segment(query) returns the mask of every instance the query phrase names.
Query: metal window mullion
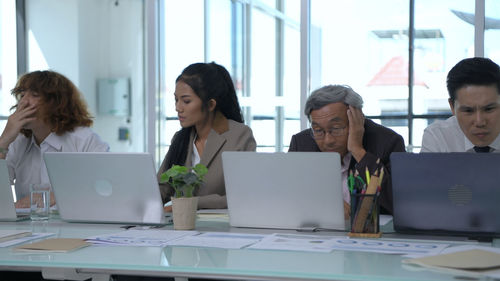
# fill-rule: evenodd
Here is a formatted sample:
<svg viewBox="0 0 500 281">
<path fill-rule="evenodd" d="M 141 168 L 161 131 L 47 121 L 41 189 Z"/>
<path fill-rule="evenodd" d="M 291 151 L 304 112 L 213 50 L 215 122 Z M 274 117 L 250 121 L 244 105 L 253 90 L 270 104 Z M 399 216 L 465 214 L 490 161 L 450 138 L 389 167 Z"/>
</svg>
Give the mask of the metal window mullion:
<svg viewBox="0 0 500 281">
<path fill-rule="evenodd" d="M 308 121 L 306 116 L 302 114 L 304 110 L 310 87 L 309 80 L 310 82 L 310 54 L 309 56 L 310 46 L 310 0 L 301 0 L 300 28 L 300 117 L 300 127 L 302 131 L 308 127 Z"/>
<path fill-rule="evenodd" d="M 279 18 L 275 18 L 276 24 L 276 46 L 275 50 L 276 56 L 276 67 L 275 71 L 276 75 L 276 96 L 283 96 L 283 87 L 284 65 L 284 21 Z M 277 105 L 276 108 L 275 133 L 275 150 L 279 152 L 283 151 L 284 118 L 284 109 L 283 105 Z M 283 12 L 283 0 L 277 0 L 277 9 Z"/>
<path fill-rule="evenodd" d="M 16 0 L 16 39 L 17 47 L 16 45 L 17 51 L 17 71 L 18 77 L 27 72 L 27 46 L 26 17 L 25 0 Z"/>
<path fill-rule="evenodd" d="M 475 0 L 475 6 L 474 29 L 474 56 L 479 57 L 484 57 L 484 42 L 485 20 L 485 0 Z"/>
<path fill-rule="evenodd" d="M 210 38 L 209 29 L 209 4 L 209 0 L 204 0 L 204 27 L 203 25 L 204 30 L 203 35 L 204 33 L 204 48 L 203 46 L 204 52 L 204 62 L 208 62 L 209 50 L 209 42 Z"/>
<path fill-rule="evenodd" d="M 414 19 L 415 15 L 414 0 L 409 0 L 409 43 L 409 47 L 408 51 L 409 55 L 408 80 L 408 117 L 407 115 L 408 121 L 408 145 L 412 145 L 413 142 L 412 138 L 413 134 L 413 100 L 414 68 L 414 41 L 415 35 L 414 37 L 415 25 L 414 27 L 415 21 Z"/>
<path fill-rule="evenodd" d="M 243 45 L 242 43 L 243 51 L 242 55 L 243 59 L 243 71 L 242 75 L 243 79 L 243 97 L 250 97 L 251 95 L 250 83 L 251 75 L 251 64 L 250 60 L 251 52 L 250 54 L 251 46 L 251 8 L 250 4 L 245 3 L 247 4 L 243 4 L 242 18 L 243 24 L 242 23 L 243 41 Z M 251 107 L 247 107 L 244 111 L 244 118 L 246 121 L 247 125 L 251 127 L 252 118 L 251 111 Z"/>
<path fill-rule="evenodd" d="M 157 164 L 161 160 L 160 147 L 161 142 L 157 142 L 156 134 L 160 134 L 159 130 L 160 126 L 157 122 L 161 122 L 160 117 L 160 112 L 156 110 L 156 101 L 160 98 L 159 91 L 159 66 L 158 62 L 159 54 L 159 15 L 160 13 L 158 1 L 146 1 L 144 5 L 145 44 L 145 71 L 144 75 L 145 87 L 144 85 L 146 101 L 145 106 L 146 118 L 146 145 L 145 150 L 152 155 L 156 155 L 155 159 Z"/>
</svg>

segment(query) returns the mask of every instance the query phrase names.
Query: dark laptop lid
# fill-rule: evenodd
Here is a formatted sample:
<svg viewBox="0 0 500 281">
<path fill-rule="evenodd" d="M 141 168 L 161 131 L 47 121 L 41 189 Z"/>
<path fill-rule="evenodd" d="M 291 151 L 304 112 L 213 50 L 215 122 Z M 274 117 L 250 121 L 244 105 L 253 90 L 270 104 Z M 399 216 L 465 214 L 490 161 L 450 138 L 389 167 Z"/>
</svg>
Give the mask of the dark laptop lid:
<svg viewBox="0 0 500 281">
<path fill-rule="evenodd" d="M 492 153 L 423 153 L 419 154 L 407 153 L 391 153 L 394 217 L 393 221 L 395 230 L 399 232 L 412 233 L 447 234 L 473 236 L 500 236 L 500 154 Z"/>
</svg>

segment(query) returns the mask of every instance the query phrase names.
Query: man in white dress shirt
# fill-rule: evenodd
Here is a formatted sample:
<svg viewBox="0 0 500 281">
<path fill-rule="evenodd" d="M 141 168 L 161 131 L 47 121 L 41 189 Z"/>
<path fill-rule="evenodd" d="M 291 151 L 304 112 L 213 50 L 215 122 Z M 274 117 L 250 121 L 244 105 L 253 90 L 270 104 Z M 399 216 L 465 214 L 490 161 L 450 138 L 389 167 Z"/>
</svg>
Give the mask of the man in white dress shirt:
<svg viewBox="0 0 500 281">
<path fill-rule="evenodd" d="M 64 76 L 54 71 L 36 71 L 26 74 L 21 77 L 12 91 L 18 102 L 14 107 L 16 111 L 9 117 L 5 128 L 0 137 L 0 159 L 6 159 L 11 183 L 15 181 L 16 199 L 17 197 L 16 207 L 21 208 L 29 207 L 29 185 L 39 183 L 50 183 L 42 156 L 43 152 L 102 152 L 109 151 L 109 145 L 103 141 L 89 127 L 94 122 L 80 93 L 74 84 Z M 56 203 L 52 200 L 52 204 Z"/>
<path fill-rule="evenodd" d="M 453 116 L 444 121 L 437 121 L 426 128 L 423 135 L 421 152 L 500 152 L 500 67 L 490 59 L 477 57 L 462 60 L 449 71 L 447 79 L 447 86 L 450 98 L 449 103 Z"/>
</svg>

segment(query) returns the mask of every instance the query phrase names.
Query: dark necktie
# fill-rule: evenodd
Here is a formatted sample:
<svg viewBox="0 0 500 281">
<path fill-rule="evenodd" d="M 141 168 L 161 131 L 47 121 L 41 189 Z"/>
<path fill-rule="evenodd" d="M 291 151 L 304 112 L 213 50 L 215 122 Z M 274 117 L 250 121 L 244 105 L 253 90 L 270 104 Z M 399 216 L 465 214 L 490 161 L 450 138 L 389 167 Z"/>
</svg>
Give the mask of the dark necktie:
<svg viewBox="0 0 500 281">
<path fill-rule="evenodd" d="M 486 153 L 490 152 L 490 147 L 488 146 L 481 147 L 475 146 L 474 146 L 473 150 L 474 149 L 476 153 Z"/>
</svg>

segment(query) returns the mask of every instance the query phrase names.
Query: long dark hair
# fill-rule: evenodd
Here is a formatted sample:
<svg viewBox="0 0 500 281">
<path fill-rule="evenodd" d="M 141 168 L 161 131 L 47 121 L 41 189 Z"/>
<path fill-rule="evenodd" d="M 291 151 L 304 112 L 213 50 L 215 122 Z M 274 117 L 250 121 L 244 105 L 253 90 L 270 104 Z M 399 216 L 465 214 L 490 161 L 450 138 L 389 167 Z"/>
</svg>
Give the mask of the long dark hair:
<svg viewBox="0 0 500 281">
<path fill-rule="evenodd" d="M 195 63 L 190 65 L 183 70 L 181 74 L 177 77 L 176 82 L 182 81 L 191 87 L 195 93 L 202 101 L 202 111 L 208 110 L 208 104 L 211 99 L 216 100 L 216 106 L 213 112 L 220 111 L 227 119 L 231 119 L 240 123 L 244 123 L 243 118 L 234 86 L 233 82 L 229 73 L 224 67 L 213 62 L 209 63 Z M 190 135 L 193 127 L 183 128 L 175 134 L 167 154 L 165 168 L 167 169 L 174 165 L 184 165 L 187 155 Z"/>
</svg>

